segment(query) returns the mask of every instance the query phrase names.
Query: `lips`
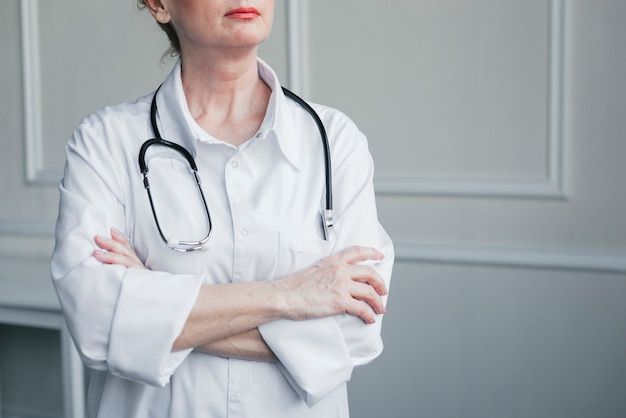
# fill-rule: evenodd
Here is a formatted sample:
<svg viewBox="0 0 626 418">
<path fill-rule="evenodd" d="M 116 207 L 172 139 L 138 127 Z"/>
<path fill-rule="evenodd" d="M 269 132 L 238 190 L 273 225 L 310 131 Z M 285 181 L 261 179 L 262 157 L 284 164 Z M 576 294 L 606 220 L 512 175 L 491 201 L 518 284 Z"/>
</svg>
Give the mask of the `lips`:
<svg viewBox="0 0 626 418">
<path fill-rule="evenodd" d="M 260 14 L 256 8 L 250 7 L 242 7 L 231 10 L 225 16 L 229 18 L 240 19 L 247 20 L 257 18 Z"/>
</svg>

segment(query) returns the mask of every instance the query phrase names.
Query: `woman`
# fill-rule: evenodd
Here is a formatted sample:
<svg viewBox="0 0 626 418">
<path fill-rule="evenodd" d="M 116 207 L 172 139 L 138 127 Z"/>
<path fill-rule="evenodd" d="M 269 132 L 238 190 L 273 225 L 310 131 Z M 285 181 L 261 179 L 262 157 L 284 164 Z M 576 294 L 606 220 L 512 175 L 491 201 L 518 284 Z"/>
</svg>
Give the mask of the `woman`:
<svg viewBox="0 0 626 418">
<path fill-rule="evenodd" d="M 274 72 L 257 57 L 257 46 L 269 36 L 273 18 L 274 0 L 141 0 L 167 33 L 181 58 L 157 92 L 133 102 L 103 109 L 81 121 L 68 144 L 65 176 L 59 187 L 61 199 L 52 264 L 53 280 L 71 332 L 83 361 L 93 370 L 89 383 L 88 414 L 94 417 L 348 417 L 346 384 L 354 367 L 369 362 L 382 352 L 380 330 L 393 259 L 392 241 L 378 224 L 372 184 L 373 168 L 365 138 L 345 115 L 326 107 L 314 105 L 328 133 L 333 164 L 335 219 L 332 233 L 326 238 L 319 217 L 324 205 L 323 151 L 316 127 L 308 112 L 284 95 Z M 137 162 L 140 146 L 158 130 L 166 139 L 188 149 L 197 164 L 211 220 L 206 217 L 184 159 L 167 147 L 151 147 L 145 156 L 151 174 L 149 200 Z M 166 237 L 201 239 L 209 229 L 211 236 L 203 251 L 174 252 L 177 242 Z M 151 124 L 152 101 L 155 108 L 155 131 Z"/>
</svg>

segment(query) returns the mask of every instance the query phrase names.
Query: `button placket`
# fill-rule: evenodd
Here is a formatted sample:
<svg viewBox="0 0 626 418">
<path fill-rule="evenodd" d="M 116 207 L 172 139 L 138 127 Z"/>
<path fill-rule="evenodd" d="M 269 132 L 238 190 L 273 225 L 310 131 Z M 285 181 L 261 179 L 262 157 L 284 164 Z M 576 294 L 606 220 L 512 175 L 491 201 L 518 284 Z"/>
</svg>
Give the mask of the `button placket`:
<svg viewBox="0 0 626 418">
<path fill-rule="evenodd" d="M 245 227 L 244 222 L 244 218 L 239 217 L 238 221 L 235 225 L 235 230 L 239 230 L 239 236 L 242 238 L 246 238 L 248 235 L 248 231 Z M 239 168 L 239 160 L 234 160 L 230 161 L 230 166 L 234 169 L 235 169 Z"/>
<path fill-rule="evenodd" d="M 225 168 L 225 176 L 227 192 L 229 201 L 232 218 L 232 223 L 234 235 L 233 250 L 233 273 L 232 282 L 237 282 L 242 279 L 243 271 L 243 264 L 242 260 L 243 248 L 242 236 L 241 232 L 243 228 L 243 223 L 245 215 L 241 213 L 241 206 L 239 200 L 241 184 L 239 171 L 240 163 L 235 155 L 227 164 Z"/>
</svg>

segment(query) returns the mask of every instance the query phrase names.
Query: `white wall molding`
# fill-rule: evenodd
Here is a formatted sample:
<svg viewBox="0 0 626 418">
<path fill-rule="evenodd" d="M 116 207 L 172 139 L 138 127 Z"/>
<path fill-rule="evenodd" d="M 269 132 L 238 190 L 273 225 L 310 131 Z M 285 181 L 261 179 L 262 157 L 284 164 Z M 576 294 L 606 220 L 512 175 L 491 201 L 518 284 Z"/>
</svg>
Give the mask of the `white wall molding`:
<svg viewBox="0 0 626 418">
<path fill-rule="evenodd" d="M 565 0 L 549 0 L 549 27 L 548 90 L 548 105 L 547 164 L 546 177 L 539 180 L 530 180 L 511 178 L 498 178 L 474 179 L 461 177 L 445 178 L 432 178 L 425 176 L 376 176 L 375 187 L 378 194 L 496 197 L 561 198 L 566 198 L 566 165 L 563 129 L 564 85 L 565 28 Z M 288 38 L 294 40 L 288 51 L 288 70 L 292 87 L 308 98 L 308 67 L 307 63 L 309 34 L 304 23 L 307 22 L 306 0 L 289 0 L 288 5 L 289 9 L 287 31 Z"/>
<path fill-rule="evenodd" d="M 55 226 L 54 222 L 36 221 L 5 220 L 0 220 L 0 236 L 7 236 L 29 238 L 49 238 L 54 237 Z"/>
<path fill-rule="evenodd" d="M 307 4 L 307 0 L 287 0 L 286 4 L 287 12 L 287 64 L 289 88 L 298 94 L 308 98 L 309 89 L 308 80 L 309 80 L 307 59 L 309 54 L 308 45 Z"/>
<path fill-rule="evenodd" d="M 626 252 L 614 251 L 614 252 L 591 250 L 576 250 L 560 248 L 552 249 L 547 249 L 535 247 L 513 248 L 474 245 L 395 242 L 396 259 L 401 262 L 476 265 L 496 267 L 507 267 L 533 269 L 547 269 L 581 271 L 593 271 L 613 273 L 626 273 Z M 0 236 L 11 236 L 31 238 L 54 238 L 54 223 L 49 222 L 5 221 L 0 221 Z"/>
<path fill-rule="evenodd" d="M 45 169 L 43 160 L 44 146 L 42 115 L 42 102 L 40 44 L 39 31 L 38 4 L 37 0 L 20 0 L 22 57 L 22 74 L 24 111 L 25 161 L 26 179 L 30 184 L 43 185 L 56 185 L 62 176 L 62 169 Z"/>
<path fill-rule="evenodd" d="M 562 199 L 566 197 L 564 183 L 560 180 L 563 166 L 555 170 L 558 175 L 558 179 L 549 178 L 542 180 L 497 179 L 489 178 L 482 179 L 442 178 L 377 176 L 374 180 L 376 193 L 380 195 L 410 195 L 433 196 L 458 196 L 481 197 L 518 198 L 555 198 Z"/>
<path fill-rule="evenodd" d="M 446 245 L 407 243 L 397 242 L 395 246 L 397 262 L 475 265 L 491 267 L 501 267 L 548 270 L 588 271 L 626 274 L 626 252 L 615 252 L 591 250 L 587 251 L 566 249 L 513 248 L 460 245 Z"/>
</svg>

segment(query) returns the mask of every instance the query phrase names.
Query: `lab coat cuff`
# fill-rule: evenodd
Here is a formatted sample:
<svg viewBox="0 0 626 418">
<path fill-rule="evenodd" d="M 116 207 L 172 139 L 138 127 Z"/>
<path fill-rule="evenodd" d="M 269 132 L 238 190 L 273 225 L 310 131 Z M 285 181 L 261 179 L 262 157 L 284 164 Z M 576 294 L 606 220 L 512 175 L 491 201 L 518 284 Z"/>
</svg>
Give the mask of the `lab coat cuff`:
<svg viewBox="0 0 626 418">
<path fill-rule="evenodd" d="M 201 284 L 201 277 L 190 275 L 176 275 L 136 270 L 124 279 L 122 285 L 112 324 L 108 356 L 108 365 L 112 374 L 151 385 L 163 387 L 168 383 L 171 376 L 192 350 L 171 351 L 174 342 L 180 334 L 195 303 Z"/>
<path fill-rule="evenodd" d="M 338 327 L 333 318 L 323 318 L 314 320 L 302 321 L 279 320 L 259 326 L 259 330 L 263 338 L 279 360 L 279 367 L 293 388 L 309 407 L 313 406 L 336 388 L 350 380 L 353 368 L 352 359 Z"/>
</svg>

